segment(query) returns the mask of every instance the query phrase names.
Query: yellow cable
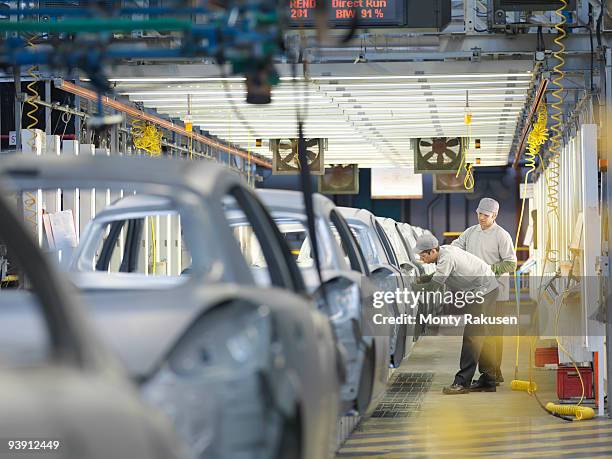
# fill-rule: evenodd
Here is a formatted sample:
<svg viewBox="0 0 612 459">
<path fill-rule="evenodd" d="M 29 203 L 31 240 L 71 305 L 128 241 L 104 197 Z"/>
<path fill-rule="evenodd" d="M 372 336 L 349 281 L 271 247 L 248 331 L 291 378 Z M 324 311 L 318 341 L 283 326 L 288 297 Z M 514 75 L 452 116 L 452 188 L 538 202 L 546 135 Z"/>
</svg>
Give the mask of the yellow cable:
<svg viewBox="0 0 612 459">
<path fill-rule="evenodd" d="M 563 80 L 565 76 L 563 69 L 565 62 L 564 56 L 566 48 L 563 42 L 567 34 L 563 27 L 566 23 L 566 19 L 563 13 L 567 6 L 567 0 L 561 0 L 561 6 L 555 12 L 560 21 L 554 26 L 559 35 L 553 40 L 559 48 L 553 55 L 559 61 L 554 68 L 555 77 L 552 82 L 557 88 L 552 92 L 552 96 L 557 100 L 550 105 L 554 108 L 551 118 L 555 121 L 551 128 L 554 134 L 551 138 L 550 155 L 548 170 L 548 179 L 547 212 L 548 230 L 546 258 L 552 263 L 556 263 L 557 259 L 550 257 L 557 252 L 551 249 L 550 234 L 551 220 L 556 221 L 558 226 L 560 221 L 558 204 L 559 204 L 558 192 L 560 172 L 559 173 L 560 165 L 559 160 L 561 152 L 561 142 L 562 134 L 561 130 L 562 120 L 562 107 L 563 99 L 562 94 L 564 90 Z"/>
<path fill-rule="evenodd" d="M 546 404 L 546 409 L 550 412 L 556 414 L 568 416 L 574 416 L 576 421 L 593 419 L 595 417 L 595 413 L 593 408 L 576 405 L 560 405 L 550 402 Z"/>
<path fill-rule="evenodd" d="M 156 240 L 155 229 L 154 218 L 156 217 L 149 217 L 149 219 L 151 223 L 151 227 L 152 247 L 153 254 L 152 256 L 153 260 L 152 267 L 152 272 L 155 276 L 156 272 L 156 256 L 157 252 L 156 245 Z"/>
<path fill-rule="evenodd" d="M 466 114 L 465 122 L 468 127 L 468 134 L 467 138 L 463 141 L 463 145 L 461 149 L 461 160 L 458 169 L 457 169 L 455 177 L 458 178 L 463 168 L 465 170 L 464 185 L 465 190 L 471 190 L 475 187 L 475 182 L 473 172 L 473 165 L 466 162 L 467 149 L 468 149 L 471 138 L 471 120 L 472 122 L 471 114 Z"/>
<path fill-rule="evenodd" d="M 528 147 L 525 154 L 527 158 L 527 165 L 528 169 L 526 173 L 524 185 L 527 186 L 530 174 L 534 172 L 536 167 L 535 157 L 540 154 L 540 150 L 542 146 L 548 138 L 548 128 L 547 130 L 548 114 L 546 104 L 542 103 L 539 108 L 538 111 L 537 119 L 527 139 L 528 143 Z M 515 240 L 515 253 L 518 249 L 520 233 L 524 216 L 526 197 L 523 197 L 522 202 L 521 209 Z"/>
<path fill-rule="evenodd" d="M 28 143 L 31 151 L 33 154 L 35 149 L 36 135 L 35 130 L 38 124 L 38 119 L 35 115 L 38 109 L 38 105 L 35 101 L 40 100 L 40 95 L 36 88 L 36 84 L 40 81 L 39 75 L 34 72 L 38 70 L 38 66 L 32 66 L 26 71 L 33 80 L 26 86 L 28 93 L 25 103 L 31 107 L 26 113 L 26 117 L 30 120 L 26 127 L 31 133 L 31 138 Z M 37 196 L 30 191 L 25 190 L 24 193 L 24 219 L 32 227 L 34 234 L 38 234 L 38 227 Z M 28 39 L 27 45 L 32 48 L 36 48 L 34 41 L 37 36 L 33 36 Z"/>
<path fill-rule="evenodd" d="M 162 132 L 153 125 L 144 121 L 136 119 L 132 123 L 131 132 L 133 139 L 133 143 L 135 148 L 146 151 L 148 153 L 152 156 L 161 156 L 161 150 Z"/>
<path fill-rule="evenodd" d="M 466 175 L 464 179 L 464 188 L 467 190 L 471 190 L 473 189 L 475 185 L 475 181 L 473 173 L 473 165 L 470 163 L 466 163 L 465 168 Z"/>
<path fill-rule="evenodd" d="M 528 169 L 525 176 L 524 186 L 527 186 L 530 174 L 534 172 L 536 168 L 535 156 L 540 155 L 540 150 L 542 146 L 548 138 L 548 128 L 547 130 L 548 115 L 547 108 L 545 103 L 541 103 L 538 112 L 536 121 L 527 139 L 528 143 L 528 147 L 526 153 Z M 518 249 L 520 233 L 524 216 L 525 206 L 527 198 L 525 194 L 522 200 L 521 209 L 515 240 L 515 253 Z M 517 381 L 519 364 L 519 333 L 517 333 L 516 340 L 515 365 L 515 379 Z M 515 292 L 517 308 L 517 314 L 520 314 L 519 307 L 520 284 Z"/>
</svg>

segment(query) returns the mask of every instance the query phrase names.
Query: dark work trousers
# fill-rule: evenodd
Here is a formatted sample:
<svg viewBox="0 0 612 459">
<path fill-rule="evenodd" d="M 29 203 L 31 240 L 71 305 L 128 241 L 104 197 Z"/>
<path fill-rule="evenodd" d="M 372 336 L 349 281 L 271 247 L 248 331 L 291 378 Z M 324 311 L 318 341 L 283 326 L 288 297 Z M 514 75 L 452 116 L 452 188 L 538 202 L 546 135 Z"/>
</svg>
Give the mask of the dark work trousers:
<svg viewBox="0 0 612 459">
<path fill-rule="evenodd" d="M 464 330 L 462 347 L 460 361 L 460 370 L 455 374 L 454 384 L 458 384 L 466 387 L 470 386 L 476 370 L 479 360 L 481 360 L 480 368 L 483 373 L 481 377 L 485 382 L 495 385 L 495 361 L 494 356 L 490 354 L 489 350 L 485 349 L 483 354 L 483 346 L 488 332 L 486 326 L 473 324 L 466 324 Z M 498 287 L 484 296 L 484 300 L 482 304 L 472 304 L 469 311 L 465 311 L 475 316 L 482 314 L 486 316 L 490 316 L 494 315 L 498 291 Z"/>
<path fill-rule="evenodd" d="M 494 356 L 495 362 L 494 366 L 495 370 L 495 377 L 498 378 L 502 377 L 501 367 L 503 352 L 503 324 L 490 326 L 491 331 L 491 335 L 486 337 L 483 346 L 483 351 L 481 351 L 481 357 L 478 364 L 478 369 L 481 374 L 481 378 L 483 378 L 483 364 L 486 369 L 487 361 L 483 362 L 482 355 L 485 354 Z M 503 312 L 502 307 L 503 303 L 498 301 L 496 304 L 496 316 L 501 317 Z M 488 349 L 485 352 L 484 349 Z"/>
</svg>

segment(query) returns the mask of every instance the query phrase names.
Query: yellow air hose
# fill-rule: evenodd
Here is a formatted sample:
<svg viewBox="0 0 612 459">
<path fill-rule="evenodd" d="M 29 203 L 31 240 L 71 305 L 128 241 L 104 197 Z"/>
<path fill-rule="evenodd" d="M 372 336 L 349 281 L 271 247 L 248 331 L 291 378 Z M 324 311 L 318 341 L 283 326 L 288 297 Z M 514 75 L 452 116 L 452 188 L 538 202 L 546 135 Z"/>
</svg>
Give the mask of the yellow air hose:
<svg viewBox="0 0 612 459">
<path fill-rule="evenodd" d="M 161 156 L 161 150 L 162 132 L 152 124 L 137 119 L 132 122 L 131 132 L 133 139 L 133 143 L 135 148 L 142 150 L 148 153 L 152 156 Z"/>
<path fill-rule="evenodd" d="M 551 262 L 556 262 L 556 257 L 552 255 L 557 253 L 550 248 L 550 236 L 551 218 L 554 218 L 559 225 L 558 192 L 560 172 L 559 173 L 560 166 L 559 159 L 560 155 L 562 134 L 561 130 L 562 120 L 562 107 L 563 99 L 562 94 L 564 90 L 563 80 L 565 76 L 563 69 L 565 62 L 564 56 L 566 48 L 563 42 L 567 34 L 563 27 L 566 23 L 566 19 L 563 13 L 567 6 L 567 0 L 561 0 L 561 6 L 555 12 L 560 20 L 556 23 L 555 28 L 559 35 L 553 40 L 559 49 L 553 55 L 559 61 L 554 68 L 555 76 L 551 82 L 557 87 L 552 93 L 552 97 L 557 100 L 551 104 L 554 110 L 550 117 L 555 121 L 551 127 L 554 134 L 551 137 L 550 156 L 548 168 L 548 189 L 547 204 L 548 210 L 547 214 L 548 220 L 547 255 L 547 260 Z"/>
<path fill-rule="evenodd" d="M 468 128 L 468 132 L 467 139 L 462 142 L 461 160 L 455 177 L 458 178 L 461 173 L 463 167 L 465 171 L 464 184 L 464 188 L 467 190 L 472 190 L 475 185 L 473 170 L 473 165 L 466 162 L 467 150 L 471 141 L 471 133 L 472 115 L 469 111 L 465 113 L 464 121 Z"/>
<path fill-rule="evenodd" d="M 148 217 L 150 224 L 151 228 L 152 250 L 152 274 L 156 276 L 157 270 L 156 272 L 157 266 L 157 245 L 156 236 L 155 221 L 154 223 L 155 216 Z"/>
<path fill-rule="evenodd" d="M 551 255 L 557 252 L 551 249 L 551 216 L 559 221 L 558 208 L 559 162 L 561 142 L 561 110 L 563 85 L 562 81 L 565 75 L 563 71 L 565 47 L 563 41 L 566 35 L 565 31 L 562 27 L 566 22 L 562 12 L 567 7 L 566 0 L 562 0 L 562 7 L 555 12 L 562 19 L 555 27 L 560 34 L 554 41 L 560 48 L 554 55 L 560 62 L 554 69 L 557 76 L 553 81 L 558 88 L 552 94 L 558 101 L 550 105 L 556 109 L 552 117 L 555 122 L 551 129 L 556 133 L 551 139 L 551 154 L 549 166 L 545 169 L 540 150 L 548 138 L 547 122 L 548 116 L 545 102 L 539 107 L 537 120 L 528 138 L 527 163 L 528 170 L 525 177 L 525 185 L 527 185 L 530 174 L 534 172 L 536 168 L 535 158 L 539 155 L 547 188 L 548 223 L 545 262 L 554 262 L 555 258 Z M 552 415 L 570 421 L 588 420 L 594 418 L 595 414 L 593 408 L 580 406 L 584 399 L 585 390 L 582 376 L 574 359 L 561 343 L 558 334 L 558 323 L 562 304 L 566 296 L 564 295 L 557 310 L 555 329 L 555 338 L 558 346 L 570 359 L 580 379 L 582 390 L 582 395 L 577 405 L 561 405 L 550 402 L 543 406 L 537 395 L 537 384 L 533 381 L 532 368 L 532 361 L 534 338 L 530 339 L 529 368 L 529 381 L 518 380 L 519 356 L 519 339 L 518 332 L 516 339 L 515 372 L 514 379 L 511 383 L 511 390 L 525 392 L 535 397 L 540 406 Z M 515 241 L 515 252 L 518 248 L 518 244 L 525 208 L 526 196 L 522 201 L 521 211 Z M 516 294 L 517 310 L 518 308 L 520 291 L 517 287 Z"/>
<path fill-rule="evenodd" d="M 576 405 L 561 405 L 550 402 L 545 405 L 547 411 L 552 412 L 550 413 L 566 416 L 574 416 L 577 421 L 583 420 L 587 420 L 591 419 L 595 417 L 595 413 L 593 409 L 589 407 L 580 406 Z"/>
<path fill-rule="evenodd" d="M 538 155 L 541 148 L 548 138 L 548 128 L 547 130 L 548 115 L 546 105 L 543 101 L 539 106 L 537 119 L 528 137 L 528 148 L 526 153 L 528 169 L 525 176 L 525 186 L 527 186 L 530 174 L 534 172 L 536 168 L 535 157 Z M 537 386 L 532 380 L 530 373 L 530 381 L 518 380 L 519 358 L 519 337 L 520 333 L 517 330 L 516 341 L 515 366 L 514 379 L 511 383 L 511 389 L 517 391 L 523 391 L 527 392 L 531 395 L 537 390 Z M 522 200 L 521 210 L 515 238 L 515 252 L 517 252 L 527 197 L 525 195 Z M 517 318 L 520 314 L 519 307 L 520 285 L 515 290 L 517 309 Z"/>
<path fill-rule="evenodd" d="M 38 69 L 38 66 L 31 66 L 26 73 L 33 79 L 26 87 L 28 93 L 25 102 L 30 108 L 25 114 L 29 121 L 26 127 L 31 133 L 31 138 L 28 143 L 31 153 L 34 153 L 36 139 L 35 130 L 38 124 L 38 118 L 35 116 L 38 109 L 38 105 L 35 101 L 39 100 L 40 96 L 36 86 L 40 80 L 39 75 L 35 73 Z M 24 191 L 24 219 L 32 228 L 34 235 L 38 235 L 37 204 L 37 196 L 30 191 Z M 33 36 L 29 38 L 27 43 L 30 48 L 36 48 L 34 41 L 37 37 Z"/>
</svg>

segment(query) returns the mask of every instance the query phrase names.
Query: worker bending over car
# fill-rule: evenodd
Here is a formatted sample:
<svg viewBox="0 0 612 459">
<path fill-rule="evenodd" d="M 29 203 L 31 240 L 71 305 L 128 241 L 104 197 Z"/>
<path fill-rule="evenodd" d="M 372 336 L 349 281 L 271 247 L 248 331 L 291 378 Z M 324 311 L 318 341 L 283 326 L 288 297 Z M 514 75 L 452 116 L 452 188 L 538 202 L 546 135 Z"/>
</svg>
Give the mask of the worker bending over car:
<svg viewBox="0 0 612 459">
<path fill-rule="evenodd" d="M 439 246 L 438 240 L 432 234 L 425 234 L 417 239 L 415 250 L 419 255 L 423 263 L 436 263 L 436 270 L 433 274 L 419 278 L 415 287 L 430 291 L 440 290 L 444 287 L 453 292 L 473 292 L 475 298 L 482 299 L 466 306 L 466 312 L 473 315 L 482 314 L 491 316 L 495 314 L 495 306 L 498 293 L 498 283 L 490 266 L 479 258 L 458 247 L 450 245 Z M 444 387 L 443 393 L 448 395 L 463 394 L 473 391 L 496 391 L 495 378 L 495 363 L 493 355 L 486 352 L 481 355 L 488 328 L 472 323 L 465 323 L 459 369 L 451 386 Z M 479 360 L 483 384 L 473 389 L 470 388 Z"/>
<path fill-rule="evenodd" d="M 509 301 L 509 274 L 516 270 L 517 260 L 512 239 L 509 233 L 496 223 L 499 210 L 499 203 L 491 198 L 482 198 L 476 211 L 478 218 L 478 224 L 470 227 L 463 232 L 451 245 L 462 249 L 476 256 L 491 266 L 494 274 L 498 277 L 499 285 L 499 294 L 497 299 L 496 314 L 501 316 L 501 301 Z M 503 351 L 503 324 L 492 326 L 492 336 L 487 336 L 483 345 L 487 349 L 486 353 L 495 356 L 495 377 L 497 386 L 504 382 L 501 367 Z M 475 387 L 486 384 L 482 379 L 472 382 Z M 479 361 L 479 369 L 482 375 L 482 363 Z"/>
</svg>

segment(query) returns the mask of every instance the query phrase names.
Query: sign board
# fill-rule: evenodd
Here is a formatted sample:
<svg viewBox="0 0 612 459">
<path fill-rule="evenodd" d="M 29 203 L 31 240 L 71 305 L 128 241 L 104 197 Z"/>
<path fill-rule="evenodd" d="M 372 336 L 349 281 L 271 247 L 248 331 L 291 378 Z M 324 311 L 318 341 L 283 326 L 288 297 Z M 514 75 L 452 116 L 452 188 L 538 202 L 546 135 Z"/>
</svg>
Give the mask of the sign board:
<svg viewBox="0 0 612 459">
<path fill-rule="evenodd" d="M 423 196 L 422 174 L 415 174 L 412 168 L 373 168 L 371 172 L 371 195 L 372 199 L 421 199 Z"/>
<path fill-rule="evenodd" d="M 16 146 L 17 144 L 17 140 L 16 131 L 9 131 L 9 146 Z"/>
<path fill-rule="evenodd" d="M 45 213 L 43 216 L 43 221 L 46 234 L 50 249 L 53 250 L 64 250 L 77 247 L 77 242 L 76 229 L 74 220 L 72 210 L 66 210 L 54 213 Z"/>
<path fill-rule="evenodd" d="M 292 26 L 312 26 L 314 23 L 317 1 L 327 1 L 327 10 L 328 24 L 332 27 L 350 27 L 357 18 L 359 27 L 396 26 L 401 26 L 405 24 L 406 18 L 406 2 L 402 0 L 289 0 L 290 8 L 290 18 Z"/>
</svg>

